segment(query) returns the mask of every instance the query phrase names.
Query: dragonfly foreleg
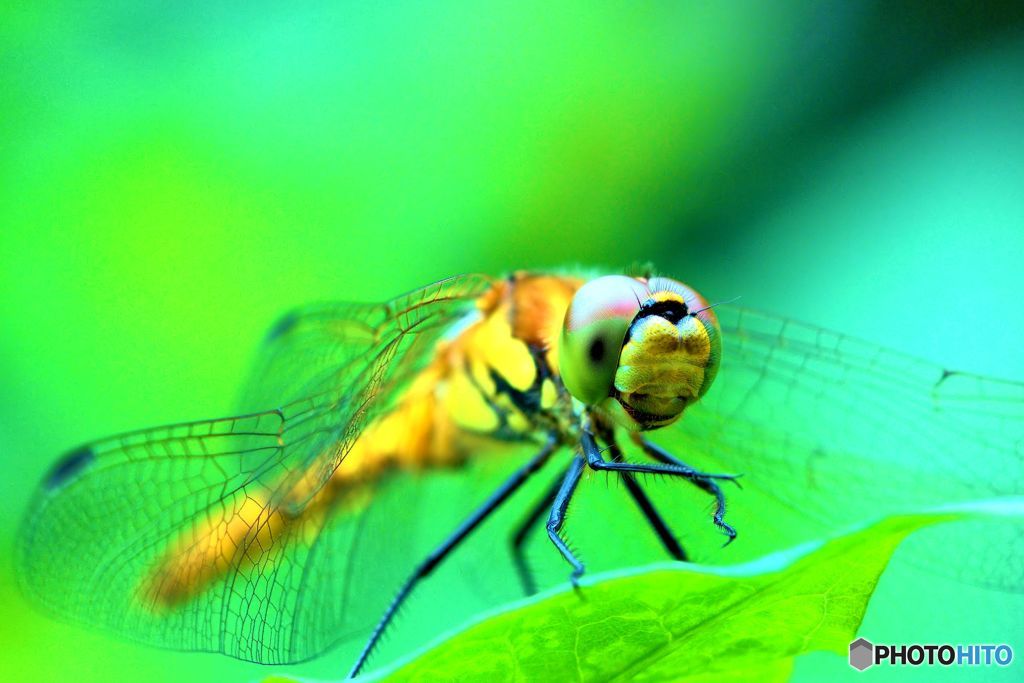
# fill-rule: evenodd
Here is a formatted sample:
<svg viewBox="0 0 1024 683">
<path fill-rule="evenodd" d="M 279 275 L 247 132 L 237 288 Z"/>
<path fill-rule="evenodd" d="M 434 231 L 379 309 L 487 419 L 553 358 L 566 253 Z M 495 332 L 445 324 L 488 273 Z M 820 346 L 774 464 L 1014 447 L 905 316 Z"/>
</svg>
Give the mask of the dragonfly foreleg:
<svg viewBox="0 0 1024 683">
<path fill-rule="evenodd" d="M 551 434 L 542 450 L 523 466 L 517 470 L 444 541 L 420 564 L 402 586 L 378 623 L 349 673 L 349 678 L 355 678 L 376 646 L 401 605 L 405 601 L 419 581 L 426 577 L 482 522 L 504 502 L 533 474 L 542 466 L 558 446 L 558 439 Z"/>
<path fill-rule="evenodd" d="M 680 461 L 653 444 L 641 439 L 641 445 L 647 453 L 662 464 L 643 464 L 624 462 L 610 462 L 605 460 L 590 431 L 584 431 L 581 437 L 581 441 L 588 465 L 594 470 L 641 473 L 682 477 L 716 498 L 716 508 L 713 517 L 714 523 L 727 535 L 726 545 L 736 538 L 736 530 L 724 521 L 725 507 L 725 496 L 715 481 L 719 479 L 735 480 L 737 475 L 712 474 L 700 472 Z"/>
<path fill-rule="evenodd" d="M 574 587 L 578 587 L 578 580 L 584 572 L 584 565 L 576 556 L 560 533 L 565 520 L 567 510 L 585 467 L 585 461 L 582 456 L 576 455 L 565 474 L 560 487 L 555 497 L 546 527 L 551 540 L 563 557 L 573 568 L 570 579 Z"/>
<path fill-rule="evenodd" d="M 716 501 L 716 506 L 713 518 L 714 523 L 725 533 L 728 539 L 726 545 L 736 538 L 736 530 L 724 521 L 726 506 L 725 496 L 721 489 L 714 480 L 714 478 L 724 478 L 731 481 L 735 481 L 739 475 L 731 475 L 723 477 L 722 475 L 702 475 L 706 478 L 696 478 L 692 480 L 694 484 L 715 497 Z M 693 469 L 657 445 L 639 436 L 636 440 L 646 454 L 659 462 L 673 466 L 686 468 L 696 473 Z"/>
<path fill-rule="evenodd" d="M 561 487 L 562 477 L 560 476 L 552 484 L 542 498 L 537 501 L 532 509 L 522 520 L 511 538 L 511 547 L 513 559 L 525 595 L 533 595 L 537 589 L 525 557 L 523 547 L 531 531 L 536 528 L 537 523 L 541 517 L 552 505 Z"/>
</svg>

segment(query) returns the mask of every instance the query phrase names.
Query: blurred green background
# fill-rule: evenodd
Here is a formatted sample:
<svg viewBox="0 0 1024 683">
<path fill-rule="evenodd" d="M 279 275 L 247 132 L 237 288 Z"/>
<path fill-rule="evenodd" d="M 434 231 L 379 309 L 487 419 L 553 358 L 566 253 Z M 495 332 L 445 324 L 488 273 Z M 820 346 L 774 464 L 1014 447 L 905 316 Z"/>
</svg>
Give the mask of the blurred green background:
<svg viewBox="0 0 1024 683">
<path fill-rule="evenodd" d="M 329 298 L 381 299 L 453 273 L 582 264 L 616 268 L 647 259 L 719 300 L 742 296 L 742 303 L 850 333 L 959 369 L 1022 379 L 1024 192 L 1024 12 L 1020 3 L 791 3 L 537 4 L 325 3 L 284 8 L 259 2 L 226 6 L 122 3 L 42 3 L 0 8 L 0 458 L 0 548 L 5 559 L 32 489 L 57 454 L 76 443 L 128 428 L 228 413 L 262 332 L 280 312 L 298 303 Z M 10 680 L 248 680 L 269 670 L 218 656 L 157 651 L 54 622 L 38 614 L 18 595 L 9 561 L 0 562 L 0 674 Z M 901 564 L 883 578 L 862 632 L 877 640 L 1011 642 L 1024 655 L 1024 599 L 958 585 Z M 813 655 L 798 663 L 797 678 L 857 675 L 834 655 Z M 340 675 L 349 661 L 336 653 L 292 672 Z M 1018 674 L 1020 667 L 972 672 L 972 680 Z M 923 680 L 957 671 L 909 671 Z"/>
</svg>

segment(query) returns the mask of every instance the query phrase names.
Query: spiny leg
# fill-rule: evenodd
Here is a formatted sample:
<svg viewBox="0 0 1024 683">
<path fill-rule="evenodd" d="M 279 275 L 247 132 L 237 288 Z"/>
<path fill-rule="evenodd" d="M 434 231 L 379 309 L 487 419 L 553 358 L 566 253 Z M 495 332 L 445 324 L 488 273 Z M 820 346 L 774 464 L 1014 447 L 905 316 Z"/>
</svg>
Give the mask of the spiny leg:
<svg viewBox="0 0 1024 683">
<path fill-rule="evenodd" d="M 716 505 L 713 520 L 714 524 L 722 530 L 727 537 L 726 545 L 736 538 L 735 528 L 723 521 L 726 508 L 726 500 L 723 492 L 714 480 L 710 479 L 694 479 L 693 483 L 700 488 L 715 497 Z M 634 439 L 648 455 L 659 462 L 669 465 L 686 468 L 692 470 L 690 466 L 669 453 L 659 446 L 637 435 Z M 731 480 L 735 481 L 737 475 L 733 475 Z"/>
<path fill-rule="evenodd" d="M 549 489 L 519 524 L 511 540 L 513 560 L 525 594 L 532 595 L 536 592 L 536 586 L 525 558 L 523 547 L 527 538 L 541 517 L 552 505 L 561 487 L 563 477 L 559 476 L 552 484 Z"/>
<path fill-rule="evenodd" d="M 584 572 L 584 565 L 575 555 L 560 534 L 561 529 L 564 524 L 567 510 L 573 494 L 584 470 L 586 464 L 582 455 L 576 455 L 565 474 L 563 480 L 554 500 L 546 527 L 551 540 L 567 562 L 574 568 L 570 578 L 574 587 L 578 587 L 578 580 Z"/>
<path fill-rule="evenodd" d="M 631 496 L 659 538 L 666 551 L 675 559 L 681 561 L 687 561 L 687 555 L 675 536 L 663 518 L 654 506 L 652 501 L 631 472 L 620 471 L 619 474 Z M 614 462 L 623 462 L 624 458 L 621 450 L 614 438 L 614 434 L 609 430 L 602 430 L 600 434 L 603 441 L 607 443 Z"/>
<path fill-rule="evenodd" d="M 488 516 L 493 512 L 534 473 L 543 465 L 558 445 L 556 437 L 551 435 L 542 450 L 526 464 L 514 473 L 443 542 L 421 563 L 401 587 L 372 633 L 349 674 L 349 678 L 354 678 L 359 672 L 374 649 L 399 608 L 419 581 L 427 576 Z"/>
<path fill-rule="evenodd" d="M 671 458 L 669 462 L 661 461 L 665 464 L 643 464 L 624 462 L 609 462 L 605 460 L 592 435 L 589 431 L 584 430 L 581 437 L 581 442 L 589 466 L 596 470 L 656 474 L 682 477 L 703 490 L 715 496 L 717 504 L 713 522 L 728 536 L 727 544 L 735 538 L 736 534 L 735 530 L 723 521 L 725 506 L 724 496 L 714 479 L 735 480 L 737 475 L 712 474 L 700 472 L 673 458 L 657 447 L 647 442 L 649 447 L 660 452 L 656 454 L 645 448 L 646 452 L 656 459 L 663 457 Z"/>
</svg>

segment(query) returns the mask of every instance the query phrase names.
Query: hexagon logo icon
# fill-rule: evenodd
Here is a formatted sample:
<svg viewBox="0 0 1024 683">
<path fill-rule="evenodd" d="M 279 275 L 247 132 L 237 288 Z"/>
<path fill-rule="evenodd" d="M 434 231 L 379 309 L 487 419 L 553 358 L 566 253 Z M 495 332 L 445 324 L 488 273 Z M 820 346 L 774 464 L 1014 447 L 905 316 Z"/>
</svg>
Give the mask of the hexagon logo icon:
<svg viewBox="0 0 1024 683">
<path fill-rule="evenodd" d="M 852 667 L 860 671 L 862 671 L 873 665 L 873 644 L 862 637 L 850 643 L 849 650 L 849 662 Z"/>
</svg>

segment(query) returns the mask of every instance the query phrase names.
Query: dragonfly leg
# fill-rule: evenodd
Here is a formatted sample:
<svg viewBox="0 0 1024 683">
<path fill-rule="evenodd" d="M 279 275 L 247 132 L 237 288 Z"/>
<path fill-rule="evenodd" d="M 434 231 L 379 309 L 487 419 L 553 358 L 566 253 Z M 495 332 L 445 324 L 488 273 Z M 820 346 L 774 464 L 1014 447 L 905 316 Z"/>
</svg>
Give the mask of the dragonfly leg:
<svg viewBox="0 0 1024 683">
<path fill-rule="evenodd" d="M 555 497 L 546 527 L 551 540 L 563 557 L 573 568 L 570 579 L 574 587 L 578 587 L 578 580 L 584 572 L 584 565 L 576 556 L 560 533 L 565 521 L 565 517 L 568 507 L 585 467 L 585 461 L 582 456 L 576 455 L 565 474 L 560 487 Z"/>
<path fill-rule="evenodd" d="M 482 522 L 504 502 L 532 475 L 539 470 L 558 446 L 558 439 L 551 434 L 542 450 L 527 463 L 515 472 L 443 542 L 420 564 L 402 586 L 378 623 L 349 673 L 349 678 L 354 678 L 358 674 L 402 604 L 419 582 L 426 577 Z"/>
<path fill-rule="evenodd" d="M 716 498 L 716 508 L 713 518 L 714 522 L 727 536 L 726 544 L 735 539 L 736 531 L 724 521 L 725 507 L 725 496 L 715 481 L 716 479 L 735 480 L 737 475 L 729 475 L 702 473 L 685 464 L 650 442 L 640 441 L 645 451 L 654 459 L 659 460 L 659 464 L 643 464 L 624 462 L 610 462 L 605 460 L 591 433 L 583 431 L 581 441 L 588 465 L 594 470 L 656 474 L 682 477 Z"/>
<path fill-rule="evenodd" d="M 635 477 L 632 472 L 620 471 L 619 475 L 631 496 L 657 535 L 663 546 L 670 556 L 679 561 L 684 561 L 688 559 L 686 553 L 669 527 Z M 623 462 L 624 458 L 621 449 L 614 438 L 614 434 L 610 430 L 601 432 L 601 439 L 606 442 L 612 455 L 613 462 Z"/>
<path fill-rule="evenodd" d="M 716 498 L 716 506 L 713 518 L 714 523 L 728 536 L 727 544 L 736 538 L 736 530 L 724 521 L 726 506 L 725 496 L 721 489 L 712 478 L 693 479 L 693 483 Z M 654 459 L 664 464 L 693 469 L 657 445 L 642 438 L 638 438 L 637 441 L 645 452 Z M 738 475 L 733 475 L 730 480 L 735 480 Z"/>
<path fill-rule="evenodd" d="M 552 485 L 542 498 L 537 501 L 532 509 L 521 521 L 511 539 L 511 543 L 513 559 L 524 593 L 529 596 L 535 594 L 537 589 L 524 554 L 523 547 L 531 531 L 536 528 L 536 524 L 544 513 L 553 503 L 561 487 L 562 477 L 560 476 Z"/>
</svg>

